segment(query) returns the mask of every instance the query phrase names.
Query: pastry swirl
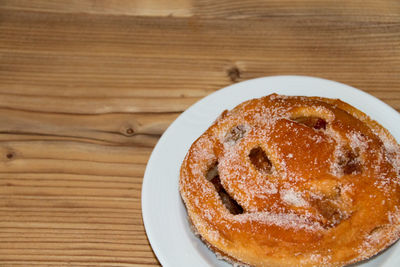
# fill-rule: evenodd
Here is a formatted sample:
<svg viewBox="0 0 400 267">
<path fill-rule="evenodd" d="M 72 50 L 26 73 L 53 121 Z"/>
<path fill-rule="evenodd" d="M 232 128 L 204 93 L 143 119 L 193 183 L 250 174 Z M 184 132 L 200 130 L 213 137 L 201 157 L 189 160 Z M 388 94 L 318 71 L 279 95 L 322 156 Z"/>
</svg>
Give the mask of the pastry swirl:
<svg viewBox="0 0 400 267">
<path fill-rule="evenodd" d="M 182 164 L 180 175 L 180 192 L 188 213 L 189 218 L 195 230 L 210 248 L 230 261 L 255 266 L 341 266 L 367 259 L 393 244 L 400 236 L 400 147 L 388 131 L 357 109 L 339 100 L 316 97 L 272 95 L 244 102 L 230 111 L 224 111 L 211 127 L 193 143 Z"/>
</svg>

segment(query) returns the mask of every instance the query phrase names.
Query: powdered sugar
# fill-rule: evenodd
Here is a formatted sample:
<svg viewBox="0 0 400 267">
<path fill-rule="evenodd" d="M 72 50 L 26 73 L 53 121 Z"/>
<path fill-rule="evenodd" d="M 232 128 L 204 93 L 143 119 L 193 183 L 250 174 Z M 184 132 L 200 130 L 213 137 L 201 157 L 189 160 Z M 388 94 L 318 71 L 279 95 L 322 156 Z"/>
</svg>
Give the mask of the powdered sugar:
<svg viewBox="0 0 400 267">
<path fill-rule="evenodd" d="M 293 205 L 297 207 L 301 207 L 308 206 L 308 202 L 303 198 L 301 193 L 299 192 L 297 192 L 292 189 L 288 189 L 286 190 L 282 190 L 280 191 L 281 199 L 285 202 L 290 205 Z"/>
<path fill-rule="evenodd" d="M 259 212 L 252 213 L 236 215 L 233 219 L 236 222 L 242 222 L 240 223 L 255 221 L 261 222 L 267 225 L 279 226 L 285 229 L 296 229 L 300 230 L 301 229 L 309 231 L 319 231 L 323 229 L 318 223 L 313 221 L 312 218 L 305 215 L 301 216 L 294 213 L 281 213 Z"/>
<path fill-rule="evenodd" d="M 362 153 L 363 152 L 367 151 L 368 147 L 368 143 L 372 142 L 372 140 L 367 138 L 367 137 L 360 132 L 356 131 L 352 131 L 346 135 L 349 140 L 349 144 L 353 150 L 355 150 L 360 149 Z"/>
<path fill-rule="evenodd" d="M 400 148 L 398 144 L 391 138 L 388 137 L 386 133 L 381 133 L 380 137 L 384 145 L 385 149 L 387 153 L 385 155 L 386 159 L 391 162 L 391 163 L 395 169 L 400 179 Z"/>
<path fill-rule="evenodd" d="M 214 230 L 208 230 L 208 237 L 209 237 L 211 242 L 216 242 L 220 240 L 220 235 L 218 231 Z"/>
</svg>

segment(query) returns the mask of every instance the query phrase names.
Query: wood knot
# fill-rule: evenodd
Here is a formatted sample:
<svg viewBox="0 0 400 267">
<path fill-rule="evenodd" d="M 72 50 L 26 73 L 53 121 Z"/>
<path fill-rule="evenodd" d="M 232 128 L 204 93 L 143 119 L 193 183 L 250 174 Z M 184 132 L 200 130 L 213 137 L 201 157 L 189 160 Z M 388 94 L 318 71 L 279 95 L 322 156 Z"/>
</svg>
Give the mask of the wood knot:
<svg viewBox="0 0 400 267">
<path fill-rule="evenodd" d="M 6 154 L 6 158 L 8 159 L 12 159 L 14 157 L 14 153 L 10 152 Z"/>
<path fill-rule="evenodd" d="M 127 128 L 125 132 L 127 136 L 131 136 L 134 135 L 135 131 L 134 133 L 134 128 L 133 130 L 130 126 L 129 128 Z"/>
<path fill-rule="evenodd" d="M 236 82 L 240 79 L 241 75 L 241 73 L 238 67 L 235 66 L 230 68 L 227 71 L 227 75 L 230 79 L 232 82 Z"/>
</svg>

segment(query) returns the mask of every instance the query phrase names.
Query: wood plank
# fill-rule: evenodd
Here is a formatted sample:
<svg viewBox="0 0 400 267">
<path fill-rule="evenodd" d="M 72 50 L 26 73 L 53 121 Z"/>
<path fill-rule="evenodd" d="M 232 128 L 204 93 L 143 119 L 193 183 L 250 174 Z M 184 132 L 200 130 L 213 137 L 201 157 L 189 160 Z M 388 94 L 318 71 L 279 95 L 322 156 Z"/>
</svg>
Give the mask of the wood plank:
<svg viewBox="0 0 400 267">
<path fill-rule="evenodd" d="M 347 19 L 385 21 L 399 21 L 400 5 L 398 1 L 391 1 L 355 0 L 351 1 L 341 0 L 330 0 L 326 1 L 308 0 L 297 1 L 293 0 L 272 0 L 268 1 L 258 0 L 223 0 L 219 1 L 207 0 L 152 0 L 148 1 L 132 0 L 131 1 L 95 0 L 70 1 L 67 3 L 61 0 L 55 1 L 49 1 L 41 0 L 33 2 L 28 0 L 2 0 L 2 8 L 11 10 L 68 13 L 77 13 L 100 14 L 152 16 L 188 17 L 193 16 L 205 18 L 246 19 L 256 18 L 259 20 L 271 16 L 313 16 L 330 17 L 339 16 Z"/>
<path fill-rule="evenodd" d="M 0 109 L 0 137 L 10 141 L 23 139 L 34 140 L 32 139 L 44 140 L 48 139 L 60 141 L 71 140 L 90 143 L 100 143 L 112 145 L 121 144 L 128 146 L 154 146 L 160 136 L 169 125 L 179 114 L 175 113 L 147 114 L 114 114 L 92 115 L 83 115 L 39 112 L 35 113 L 24 111 L 5 109 Z M 66 108 L 72 111 L 66 103 Z M 12 138 L 8 135 L 13 134 Z M 90 149 L 88 145 L 86 149 Z"/>
<path fill-rule="evenodd" d="M 144 1 L 140 0 L 74 0 L 66 2 L 61 0 L 54 0 L 50 1 L 44 0 L 37 0 L 34 2 L 27 0 L 3 0 L 1 3 L 2 8 L 14 10 L 26 10 L 42 12 L 45 11 L 69 13 L 102 14 L 125 15 L 148 16 L 170 16 L 185 17 L 191 15 L 191 6 L 192 8 L 191 0 L 148 0 Z"/>
<path fill-rule="evenodd" d="M 0 103 L 0 108 L 17 109 L 27 111 L 36 111 L 62 113 L 87 114 L 121 113 L 153 112 L 157 113 L 164 112 L 179 112 L 183 111 L 198 100 L 198 98 L 184 98 L 180 99 L 168 98 L 135 98 L 131 99 L 127 98 L 92 98 L 90 102 L 85 98 L 81 98 L 77 97 L 72 100 L 60 97 L 55 97 L 41 96 L 37 97 L 27 96 L 2 95 L 3 102 Z M 48 103 L 45 105 L 42 103 Z"/>
<path fill-rule="evenodd" d="M 198 16 L 208 18 L 221 17 L 231 19 L 246 19 L 257 18 L 259 21 L 266 17 L 275 16 L 306 16 L 311 17 L 319 16 L 328 19 L 334 17 L 342 17 L 342 19 L 358 20 L 362 21 L 371 20 L 382 22 L 383 21 L 399 21 L 400 3 L 397 1 L 385 1 L 363 0 L 354 0 L 350 1 L 344 0 L 329 0 L 325 1 L 311 0 L 295 1 L 297 0 L 272 0 L 268 1 L 258 0 L 224 0 L 220 1 L 206 0 L 195 0 L 193 6 L 194 14 Z"/>
<path fill-rule="evenodd" d="M 2 14 L 2 23 L 0 28 L 2 32 L 0 49 L 4 51 L 28 51 L 67 54 L 111 55 L 115 56 L 122 55 L 177 58 L 200 57 L 207 59 L 241 59 L 282 58 L 285 54 L 287 59 L 309 57 L 312 53 L 314 58 L 339 56 L 344 58 L 351 54 L 356 60 L 364 53 L 373 50 L 376 54 L 368 54 L 370 58 L 378 59 L 381 53 L 391 59 L 395 58 L 392 52 L 398 53 L 396 47 L 398 43 L 399 24 L 391 22 L 357 21 L 343 21 L 340 16 L 329 20 L 319 17 L 269 17 L 262 21 L 256 20 L 241 21 L 218 19 L 184 18 L 167 18 L 127 17 L 96 15 L 89 16 L 81 15 L 45 13 L 39 15 L 33 12 L 20 12 L 10 11 Z"/>
<path fill-rule="evenodd" d="M 151 148 L 142 147 L 116 146 L 92 144 L 83 142 L 55 141 L 4 141 L 0 143 L 0 154 L 3 156 L 0 161 L 5 162 L 18 159 L 41 159 L 76 160 L 87 161 L 103 163 L 139 164 L 145 165 L 151 152 Z M 63 147 L 63 153 L 60 153 L 60 147 Z"/>
<path fill-rule="evenodd" d="M 73 97 L 90 98 L 94 97 L 145 98 L 156 98 L 162 95 L 166 98 L 193 97 L 204 97 L 215 89 L 215 82 L 222 81 L 216 84 L 222 86 L 227 84 L 227 76 L 221 71 L 230 64 L 225 60 L 202 60 L 178 58 L 160 58 L 126 55 L 122 56 L 104 55 L 90 55 L 90 50 L 80 51 L 81 55 L 77 56 L 66 54 L 56 54 L 3 51 L 1 65 L 2 83 L 0 89 L 1 94 L 35 96 L 45 95 L 55 97 Z M 198 72 L 203 76 L 203 80 L 199 80 Z M 215 80 L 214 84 L 211 79 Z"/>
</svg>

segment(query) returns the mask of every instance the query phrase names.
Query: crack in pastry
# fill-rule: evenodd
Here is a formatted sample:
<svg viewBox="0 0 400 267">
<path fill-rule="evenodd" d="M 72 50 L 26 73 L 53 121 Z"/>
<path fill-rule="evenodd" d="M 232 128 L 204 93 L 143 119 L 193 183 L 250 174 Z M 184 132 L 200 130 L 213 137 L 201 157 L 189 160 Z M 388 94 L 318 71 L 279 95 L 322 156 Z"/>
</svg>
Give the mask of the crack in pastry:
<svg viewBox="0 0 400 267">
<path fill-rule="evenodd" d="M 310 116 L 302 116 L 293 118 L 290 119 L 299 123 L 318 130 L 321 129 L 325 130 L 327 126 L 327 124 L 326 120 L 323 119 L 318 117 Z"/>
<path fill-rule="evenodd" d="M 235 199 L 230 196 L 222 185 L 219 177 L 218 170 L 218 163 L 214 163 L 207 173 L 206 178 L 214 185 L 215 189 L 219 195 L 223 204 L 227 208 L 230 213 L 235 215 L 238 214 L 242 214 L 243 212 L 243 208 L 237 203 Z"/>
<path fill-rule="evenodd" d="M 264 173 L 270 173 L 272 169 L 272 164 L 270 160 L 268 158 L 265 152 L 261 147 L 257 146 L 250 151 L 249 156 L 251 163 L 260 171 Z"/>
</svg>

